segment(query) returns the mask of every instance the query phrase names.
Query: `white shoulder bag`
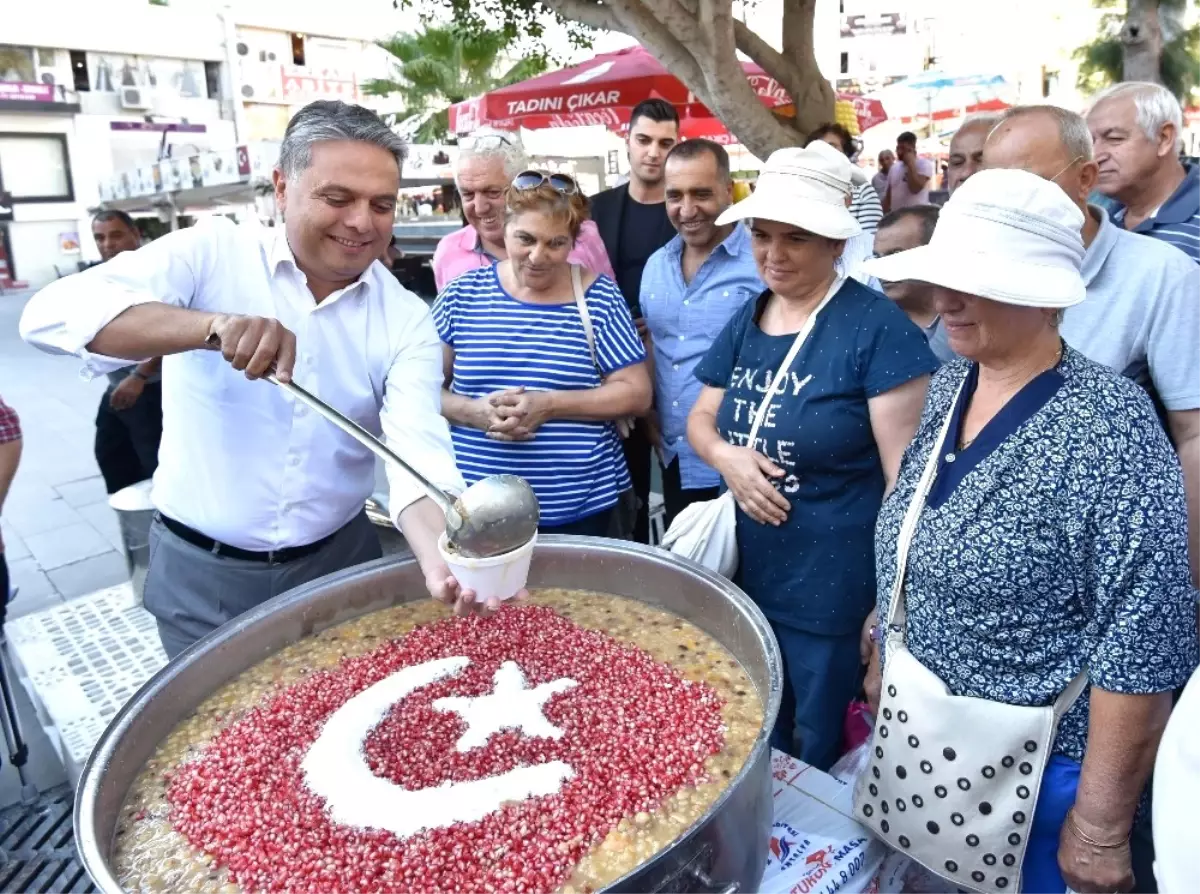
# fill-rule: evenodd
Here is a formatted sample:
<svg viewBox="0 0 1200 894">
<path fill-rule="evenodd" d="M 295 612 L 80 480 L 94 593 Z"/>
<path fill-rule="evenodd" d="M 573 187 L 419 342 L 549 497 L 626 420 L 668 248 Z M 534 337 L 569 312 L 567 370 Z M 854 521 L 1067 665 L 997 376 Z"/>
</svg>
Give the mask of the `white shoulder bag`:
<svg viewBox="0 0 1200 894">
<path fill-rule="evenodd" d="M 727 490 L 714 500 L 694 503 L 682 509 L 665 534 L 660 547 L 698 563 L 727 578 L 732 578 L 737 569 L 739 560 L 736 536 L 736 502 L 732 491 Z M 777 371 L 766 394 L 760 403 L 749 434 L 748 444 L 752 449 L 773 397 L 777 392 L 814 325 L 818 315 L 822 311 L 844 282 L 844 277 L 838 276 L 834 280 L 823 300 L 809 316 Z"/>
<path fill-rule="evenodd" d="M 899 531 L 896 568 L 886 629 L 886 656 L 880 704 L 868 765 L 857 781 L 854 797 L 855 817 L 886 843 L 959 886 L 973 891 L 1021 892 L 1021 872 L 1043 774 L 1061 718 L 1077 699 L 1087 682 L 1086 665 L 1051 705 L 1040 707 L 1011 705 L 982 698 L 952 695 L 938 676 L 921 664 L 906 647 L 906 601 L 904 583 L 910 547 L 937 470 L 938 461 L 952 418 L 957 395 L 937 437 Z"/>
<path fill-rule="evenodd" d="M 596 348 L 595 335 L 583 287 L 580 266 L 574 263 L 571 267 L 571 278 L 577 308 L 580 315 L 593 364 L 603 384 L 604 374 L 600 366 Z M 628 438 L 632 430 L 635 420 L 631 417 L 612 420 L 618 433 L 622 439 Z"/>
</svg>

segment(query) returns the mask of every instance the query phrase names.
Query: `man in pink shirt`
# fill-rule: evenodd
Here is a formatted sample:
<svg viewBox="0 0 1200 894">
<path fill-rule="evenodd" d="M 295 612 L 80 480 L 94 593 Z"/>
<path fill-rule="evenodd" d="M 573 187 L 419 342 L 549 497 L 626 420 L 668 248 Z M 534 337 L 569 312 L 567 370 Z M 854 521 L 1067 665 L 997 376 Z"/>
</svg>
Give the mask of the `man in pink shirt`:
<svg viewBox="0 0 1200 894">
<path fill-rule="evenodd" d="M 934 172 L 933 161 L 918 157 L 916 149 L 917 137 L 911 132 L 904 132 L 897 137 L 896 160 L 888 172 L 888 182 L 887 193 L 883 198 L 883 210 L 885 214 L 899 209 L 917 205 L 929 204 L 930 181 Z"/>
<path fill-rule="evenodd" d="M 517 136 L 503 131 L 484 130 L 460 141 L 455 170 L 455 178 L 468 225 L 444 237 L 438 244 L 432 263 L 436 285 L 439 291 L 460 275 L 474 268 L 491 265 L 507 257 L 504 242 L 504 225 L 505 191 L 516 175 L 526 169 L 528 163 Z M 614 274 L 596 225 L 590 221 L 584 221 L 569 261 L 614 278 Z"/>
</svg>

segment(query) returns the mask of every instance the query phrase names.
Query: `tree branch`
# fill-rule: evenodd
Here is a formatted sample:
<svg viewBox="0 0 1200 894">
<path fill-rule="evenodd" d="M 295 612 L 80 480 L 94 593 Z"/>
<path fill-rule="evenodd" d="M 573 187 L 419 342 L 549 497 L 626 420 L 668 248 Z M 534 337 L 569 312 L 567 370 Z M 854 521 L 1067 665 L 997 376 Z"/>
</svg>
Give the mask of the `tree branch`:
<svg viewBox="0 0 1200 894">
<path fill-rule="evenodd" d="M 547 0 L 546 6 L 566 19 L 572 20 L 591 28 L 626 33 L 636 37 L 624 28 L 614 15 L 610 7 L 595 0 Z"/>
<path fill-rule="evenodd" d="M 770 44 L 741 21 L 735 19 L 733 29 L 737 48 L 756 62 L 769 75 L 773 78 L 790 93 L 799 88 L 803 82 L 802 70 L 797 64 L 773 48 Z"/>
</svg>

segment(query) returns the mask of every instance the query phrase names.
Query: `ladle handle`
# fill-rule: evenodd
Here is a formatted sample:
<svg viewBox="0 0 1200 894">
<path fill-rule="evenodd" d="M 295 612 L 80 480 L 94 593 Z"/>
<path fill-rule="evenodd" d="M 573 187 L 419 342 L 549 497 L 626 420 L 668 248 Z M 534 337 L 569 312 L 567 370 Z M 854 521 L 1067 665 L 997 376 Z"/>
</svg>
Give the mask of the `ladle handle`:
<svg viewBox="0 0 1200 894">
<path fill-rule="evenodd" d="M 302 387 L 292 382 L 278 380 L 273 365 L 264 378 L 287 392 L 385 461 L 398 465 L 418 482 L 445 514 L 449 531 L 457 531 L 462 525 L 462 519 L 449 496 L 420 472 L 403 459 L 378 438 L 361 426 Z M 219 348 L 219 341 L 214 334 L 208 340 L 210 347 Z"/>
</svg>

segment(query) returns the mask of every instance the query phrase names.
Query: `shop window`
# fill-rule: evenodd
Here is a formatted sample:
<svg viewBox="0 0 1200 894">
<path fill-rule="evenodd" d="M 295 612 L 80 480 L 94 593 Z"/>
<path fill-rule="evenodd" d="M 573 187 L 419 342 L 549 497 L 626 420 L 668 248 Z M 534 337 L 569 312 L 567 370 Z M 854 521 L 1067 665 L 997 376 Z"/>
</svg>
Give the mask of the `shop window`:
<svg viewBox="0 0 1200 894">
<path fill-rule="evenodd" d="M 14 202 L 74 202 L 73 184 L 70 172 L 66 135 L 53 134 L 0 133 L 0 192 L 7 191 Z"/>
<path fill-rule="evenodd" d="M 72 49 L 69 53 L 75 91 L 81 92 L 90 91 L 90 79 L 86 52 Z"/>
<path fill-rule="evenodd" d="M 305 66 L 305 39 L 303 34 L 291 33 L 291 47 L 293 64 L 297 66 Z"/>
<path fill-rule="evenodd" d="M 849 74 L 849 52 L 840 52 L 840 74 Z"/>
</svg>

